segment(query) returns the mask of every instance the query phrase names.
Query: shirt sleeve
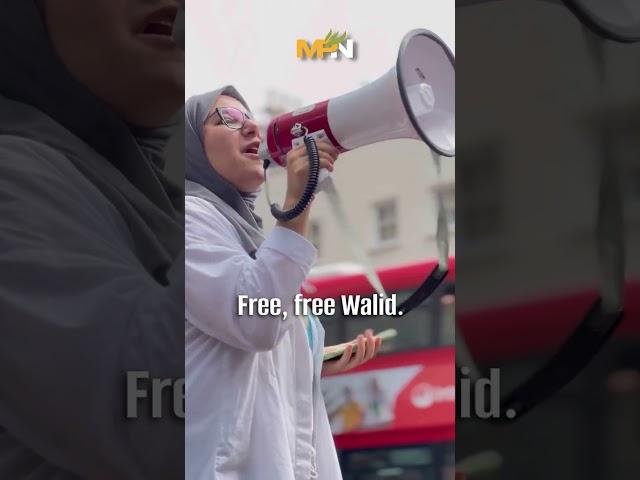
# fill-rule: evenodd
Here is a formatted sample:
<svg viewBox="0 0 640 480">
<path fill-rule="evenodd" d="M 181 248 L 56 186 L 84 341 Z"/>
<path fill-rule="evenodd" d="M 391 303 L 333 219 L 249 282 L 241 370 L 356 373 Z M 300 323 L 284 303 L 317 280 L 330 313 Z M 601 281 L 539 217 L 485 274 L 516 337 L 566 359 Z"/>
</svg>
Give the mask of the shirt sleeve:
<svg viewBox="0 0 640 480">
<path fill-rule="evenodd" d="M 185 295 L 185 318 L 204 333 L 236 348 L 248 351 L 264 351 L 274 349 L 294 321 L 293 298 L 299 291 L 316 257 L 316 248 L 301 235 L 282 227 L 275 227 L 257 251 L 255 260 L 244 251 L 237 233 L 223 215 L 205 201 L 194 197 L 186 197 L 186 243 L 185 277 L 187 284 Z M 280 299 L 283 315 L 238 314 L 238 295 L 245 295 L 250 299 Z"/>
<path fill-rule="evenodd" d="M 161 284 L 145 270 L 133 253 L 130 229 L 113 205 L 58 152 L 37 143 L 5 136 L 0 138 L 0 429 L 47 463 L 81 478 L 107 479 L 183 478 L 183 422 L 174 412 L 174 403 L 164 401 L 160 419 L 152 418 L 148 408 L 141 406 L 138 418 L 127 418 L 126 376 L 128 371 L 144 371 L 151 378 L 175 380 L 184 377 L 183 303 L 184 293 L 184 255 L 180 253 L 166 273 L 167 281 Z M 37 470 L 22 459 L 23 471 Z M 4 449 L 0 456 L 0 466 L 7 460 Z"/>
</svg>

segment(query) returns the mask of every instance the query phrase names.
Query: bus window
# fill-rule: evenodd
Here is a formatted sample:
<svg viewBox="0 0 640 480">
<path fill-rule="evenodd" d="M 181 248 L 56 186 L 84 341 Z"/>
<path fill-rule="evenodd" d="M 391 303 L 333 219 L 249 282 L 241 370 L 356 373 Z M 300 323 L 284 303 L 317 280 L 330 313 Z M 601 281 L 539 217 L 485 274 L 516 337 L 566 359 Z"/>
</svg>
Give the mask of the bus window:
<svg viewBox="0 0 640 480">
<path fill-rule="evenodd" d="M 357 317 L 353 316 L 346 317 L 342 314 L 340 302 L 336 301 L 337 311 L 335 316 L 322 316 L 321 320 L 325 329 L 325 345 L 341 343 L 354 338 L 368 328 L 379 331 L 395 327 L 398 331 L 398 336 L 394 339 L 383 344 L 382 353 L 386 353 L 452 345 L 455 343 L 455 306 L 453 293 L 453 284 L 445 284 L 425 302 L 405 316 L 393 318 L 382 316 Z M 396 292 L 398 305 L 412 293 L 411 291 Z"/>
<path fill-rule="evenodd" d="M 452 478 L 449 471 L 453 462 L 454 443 L 437 443 L 435 444 L 389 448 L 346 451 L 341 453 L 341 462 L 343 469 L 343 476 L 345 480 L 444 480 Z"/>
</svg>

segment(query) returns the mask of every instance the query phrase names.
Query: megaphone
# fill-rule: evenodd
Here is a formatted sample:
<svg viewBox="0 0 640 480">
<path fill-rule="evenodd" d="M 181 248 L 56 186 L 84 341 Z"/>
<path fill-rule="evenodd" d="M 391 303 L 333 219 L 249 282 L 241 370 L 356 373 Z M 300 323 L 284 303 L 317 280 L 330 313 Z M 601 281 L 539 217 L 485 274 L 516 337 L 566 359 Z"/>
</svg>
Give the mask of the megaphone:
<svg viewBox="0 0 640 480">
<path fill-rule="evenodd" d="M 290 220 L 304 211 L 319 185 L 327 191 L 330 204 L 346 239 L 351 243 L 355 254 L 365 268 L 365 275 L 378 293 L 386 296 L 381 282 L 362 248 L 358 246 L 328 171 L 319 172 L 319 158 L 314 139 L 327 139 L 341 152 L 386 140 L 404 138 L 422 140 L 440 156 L 451 157 L 455 155 L 455 66 L 454 56 L 447 46 L 436 34 L 424 29 L 416 29 L 406 34 L 401 43 L 396 63 L 388 72 L 374 82 L 344 95 L 307 106 L 272 119 L 267 128 L 265 141 L 259 146 L 258 153 L 264 164 L 266 193 L 273 216 L 279 220 Z M 284 212 L 270 200 L 268 179 L 266 175 L 269 165 L 286 166 L 286 154 L 301 143 L 305 143 L 311 164 L 308 183 L 302 196 L 293 208 Z M 444 208 L 440 200 L 437 233 L 440 261 L 421 285 L 399 306 L 398 315 L 407 313 L 424 301 L 436 289 L 448 272 L 448 236 Z"/>
<path fill-rule="evenodd" d="M 435 33 L 422 29 L 409 31 L 402 40 L 396 63 L 388 72 L 372 83 L 338 97 L 322 101 L 279 116 L 271 120 L 266 131 L 265 139 L 259 147 L 258 154 L 266 166 L 272 164 L 286 166 L 286 154 L 293 148 L 304 142 L 309 138 L 318 139 L 326 138 L 342 153 L 362 146 L 390 139 L 406 138 L 422 140 L 434 151 L 440 155 L 450 157 L 455 156 L 455 79 L 454 56 L 445 43 Z M 279 210 L 272 208 L 272 213 L 278 218 Z M 315 187 L 308 192 L 309 199 L 315 191 Z"/>
<path fill-rule="evenodd" d="M 409 138 L 422 140 L 440 155 L 450 157 L 455 155 L 455 74 L 453 54 L 442 40 L 435 34 L 427 30 L 419 29 L 408 33 L 402 41 L 395 66 L 377 80 L 363 87 L 335 98 L 319 102 L 279 116 L 271 120 L 266 130 L 266 142 L 262 143 L 258 153 L 262 160 L 270 160 L 282 166 L 286 165 L 285 155 L 298 143 L 305 132 L 316 138 L 326 136 L 331 143 L 342 152 L 388 139 Z"/>
</svg>

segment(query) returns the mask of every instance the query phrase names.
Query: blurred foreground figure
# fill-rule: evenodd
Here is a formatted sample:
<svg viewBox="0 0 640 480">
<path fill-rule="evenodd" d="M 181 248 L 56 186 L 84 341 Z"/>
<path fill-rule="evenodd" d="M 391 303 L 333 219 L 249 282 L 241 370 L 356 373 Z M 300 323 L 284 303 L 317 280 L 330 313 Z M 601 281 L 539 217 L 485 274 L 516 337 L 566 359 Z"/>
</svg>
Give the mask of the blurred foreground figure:
<svg viewBox="0 0 640 480">
<path fill-rule="evenodd" d="M 184 272 L 183 193 L 164 176 L 162 150 L 173 131 L 172 122 L 181 106 L 184 89 L 184 52 L 172 41 L 171 32 L 179 4 L 155 1 L 73 0 L 0 0 L 0 301 L 0 478 L 15 479 L 158 479 L 183 477 L 184 422 L 174 413 L 171 391 L 161 396 L 161 419 L 151 419 L 151 394 L 138 404 L 137 418 L 127 419 L 126 372 L 137 371 L 172 382 L 184 376 L 183 324 Z"/>
</svg>

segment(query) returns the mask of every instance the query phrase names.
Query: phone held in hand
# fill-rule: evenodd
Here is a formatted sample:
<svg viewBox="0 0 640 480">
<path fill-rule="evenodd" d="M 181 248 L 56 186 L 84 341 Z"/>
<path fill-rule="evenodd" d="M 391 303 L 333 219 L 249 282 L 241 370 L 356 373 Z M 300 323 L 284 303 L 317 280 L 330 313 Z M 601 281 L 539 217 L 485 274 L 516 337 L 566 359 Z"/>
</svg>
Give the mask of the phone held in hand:
<svg viewBox="0 0 640 480">
<path fill-rule="evenodd" d="M 323 360 L 325 361 L 333 359 L 342 355 L 346 349 L 346 347 L 350 344 L 354 346 L 352 353 L 353 355 L 356 351 L 357 347 L 357 343 L 354 339 L 354 341 L 348 342 L 342 344 L 325 347 Z M 391 339 L 397 336 L 397 330 L 392 328 L 383 331 L 375 335 L 374 334 L 374 338 L 381 338 L 383 341 Z"/>
</svg>

